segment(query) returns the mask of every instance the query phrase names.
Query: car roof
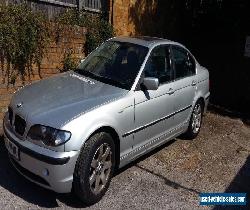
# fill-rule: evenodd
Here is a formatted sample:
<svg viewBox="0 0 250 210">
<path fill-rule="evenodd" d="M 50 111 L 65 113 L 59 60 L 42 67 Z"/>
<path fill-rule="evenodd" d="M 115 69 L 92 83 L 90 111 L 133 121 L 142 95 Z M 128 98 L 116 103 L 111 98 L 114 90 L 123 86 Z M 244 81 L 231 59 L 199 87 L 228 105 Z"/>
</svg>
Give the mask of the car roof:
<svg viewBox="0 0 250 210">
<path fill-rule="evenodd" d="M 133 36 L 129 37 L 121 36 L 119 37 L 115 37 L 110 39 L 110 40 L 115 41 L 123 42 L 127 42 L 144 46 L 149 48 L 156 44 L 174 44 L 182 46 L 184 46 L 176 42 L 166 39 L 156 37 L 142 36 Z"/>
</svg>

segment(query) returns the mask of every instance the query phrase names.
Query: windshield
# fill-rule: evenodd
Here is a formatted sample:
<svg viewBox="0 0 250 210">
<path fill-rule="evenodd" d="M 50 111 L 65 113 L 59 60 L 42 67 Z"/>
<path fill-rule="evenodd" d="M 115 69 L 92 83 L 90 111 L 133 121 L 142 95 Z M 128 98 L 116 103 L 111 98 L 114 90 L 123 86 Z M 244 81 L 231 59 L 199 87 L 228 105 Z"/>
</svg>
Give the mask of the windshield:
<svg viewBox="0 0 250 210">
<path fill-rule="evenodd" d="M 107 41 L 90 54 L 76 69 L 77 73 L 93 78 L 102 82 L 106 83 L 122 88 L 130 90 L 132 86 L 137 75 L 148 51 L 149 48 L 138 45 L 130 43 L 113 41 Z"/>
</svg>

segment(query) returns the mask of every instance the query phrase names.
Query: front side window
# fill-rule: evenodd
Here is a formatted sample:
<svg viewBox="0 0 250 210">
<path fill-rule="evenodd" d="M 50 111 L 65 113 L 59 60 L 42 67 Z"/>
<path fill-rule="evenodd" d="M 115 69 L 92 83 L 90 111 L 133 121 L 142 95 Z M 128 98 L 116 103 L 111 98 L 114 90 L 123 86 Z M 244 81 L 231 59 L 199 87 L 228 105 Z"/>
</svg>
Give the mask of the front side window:
<svg viewBox="0 0 250 210">
<path fill-rule="evenodd" d="M 187 77 L 195 74 L 195 62 L 189 53 L 185 50 L 179 47 L 175 47 L 175 45 L 172 49 L 173 55 L 173 60 L 175 68 L 175 78 L 177 79 Z"/>
<path fill-rule="evenodd" d="M 87 76 L 91 77 L 102 82 L 106 83 L 122 88 L 130 90 L 132 86 L 148 51 L 147 47 L 125 42 L 109 41 L 103 44 L 89 55 L 76 69 L 77 73 Z"/>
<path fill-rule="evenodd" d="M 167 46 L 159 46 L 155 48 L 154 48 L 151 53 L 145 66 L 144 72 L 144 76 L 147 77 L 153 77 L 158 78 L 160 83 L 163 83 L 171 81 L 172 75 L 172 70 L 170 60 L 170 54 L 169 47 Z"/>
</svg>

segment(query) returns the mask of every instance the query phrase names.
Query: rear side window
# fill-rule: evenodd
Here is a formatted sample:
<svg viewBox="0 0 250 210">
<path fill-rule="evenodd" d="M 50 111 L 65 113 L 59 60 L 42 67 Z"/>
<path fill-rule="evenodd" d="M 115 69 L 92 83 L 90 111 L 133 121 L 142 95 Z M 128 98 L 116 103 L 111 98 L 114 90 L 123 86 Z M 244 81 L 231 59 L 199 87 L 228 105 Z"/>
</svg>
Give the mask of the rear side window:
<svg viewBox="0 0 250 210">
<path fill-rule="evenodd" d="M 191 55 L 184 49 L 179 47 L 174 46 L 172 49 L 173 55 L 173 61 L 175 69 L 175 78 L 177 79 L 187 77 L 195 74 L 196 67 L 195 66 L 195 62 Z"/>
</svg>

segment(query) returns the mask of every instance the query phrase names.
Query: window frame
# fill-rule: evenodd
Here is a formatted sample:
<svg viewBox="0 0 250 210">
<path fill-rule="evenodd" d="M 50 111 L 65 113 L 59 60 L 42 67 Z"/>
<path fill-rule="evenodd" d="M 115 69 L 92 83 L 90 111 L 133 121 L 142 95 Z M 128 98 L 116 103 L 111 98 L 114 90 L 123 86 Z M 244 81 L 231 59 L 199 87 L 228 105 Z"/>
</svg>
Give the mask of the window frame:
<svg viewBox="0 0 250 210">
<path fill-rule="evenodd" d="M 80 3 L 82 4 L 82 9 L 85 9 L 83 10 L 97 13 L 101 13 L 107 10 L 108 6 L 108 3 L 106 1 L 98 0 L 94 0 L 86 1 L 88 0 L 84 0 Z M 100 8 L 93 7 L 93 5 L 98 5 L 99 7 Z"/>
<path fill-rule="evenodd" d="M 150 52 L 143 69 L 141 76 L 141 78 L 145 78 L 145 70 L 147 63 L 148 63 L 151 56 L 154 50 L 161 47 L 168 48 L 169 54 L 170 70 L 170 79 L 169 81 L 161 82 L 160 81 L 158 77 L 157 78 L 159 81 L 159 86 L 171 83 L 173 82 L 175 78 L 173 65 L 172 58 L 172 54 L 171 45 L 169 44 L 161 44 L 154 46 Z"/>
<path fill-rule="evenodd" d="M 197 64 L 196 60 L 189 50 L 179 45 L 170 44 L 172 45 L 170 45 L 171 55 L 171 60 L 173 61 L 171 61 L 173 68 L 173 73 L 174 77 L 173 81 L 177 81 L 183 79 L 194 76 L 197 74 Z M 195 69 L 193 74 L 186 76 L 178 78 L 176 78 L 176 70 L 174 58 L 173 48 L 177 48 L 176 49 L 181 51 L 185 53 L 187 55 L 189 62 L 193 62 L 189 60 L 191 60 L 192 59 L 194 63 L 194 67 Z"/>
</svg>

